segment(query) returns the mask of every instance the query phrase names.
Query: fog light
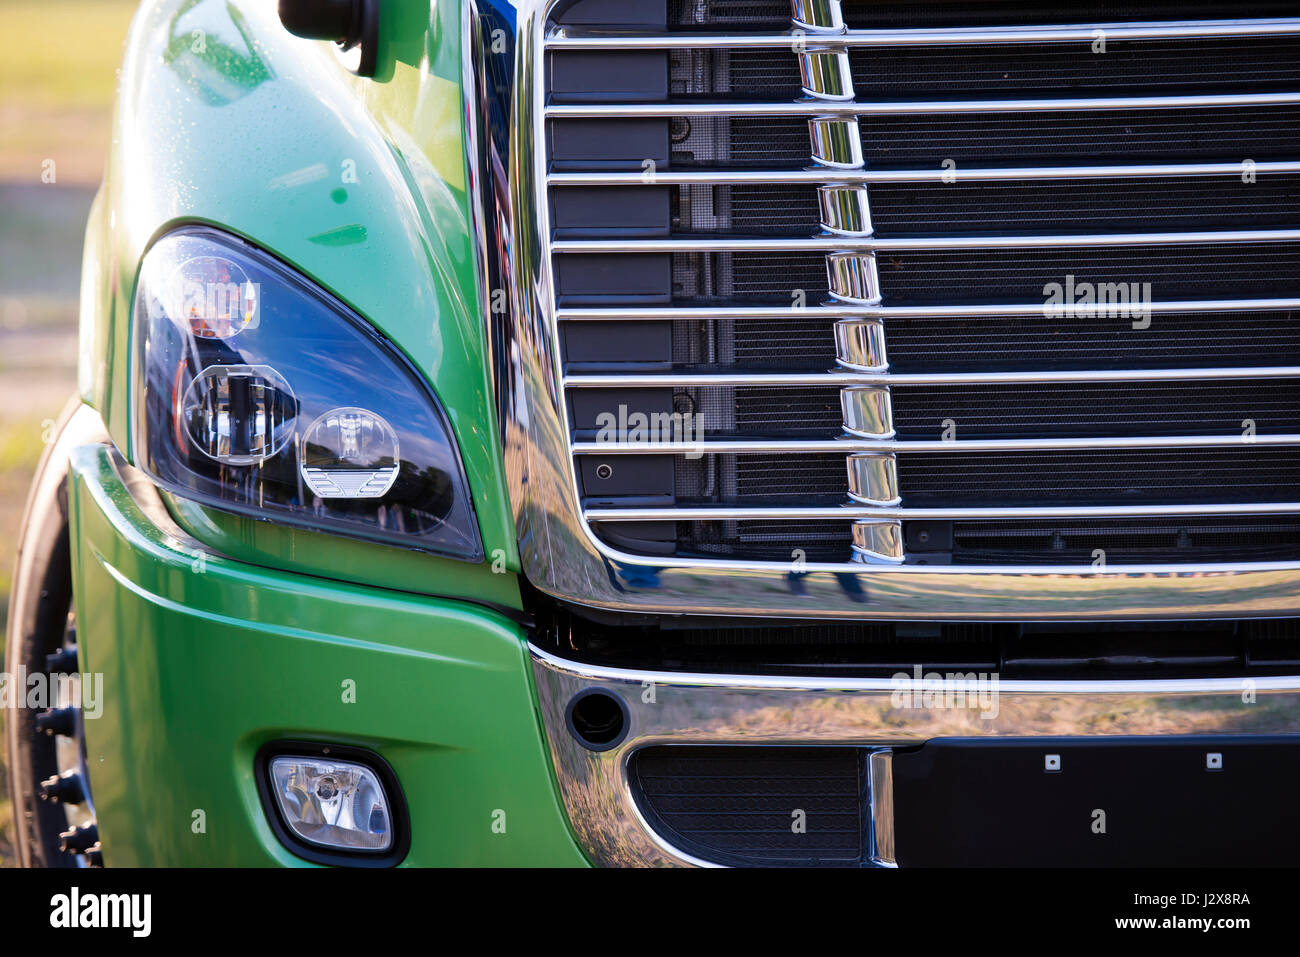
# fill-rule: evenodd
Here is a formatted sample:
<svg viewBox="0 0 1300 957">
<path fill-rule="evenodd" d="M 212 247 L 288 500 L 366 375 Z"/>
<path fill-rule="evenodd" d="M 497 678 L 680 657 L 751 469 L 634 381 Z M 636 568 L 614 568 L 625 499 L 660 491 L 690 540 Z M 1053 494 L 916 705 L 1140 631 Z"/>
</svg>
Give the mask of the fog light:
<svg viewBox="0 0 1300 957">
<path fill-rule="evenodd" d="M 285 824 L 296 837 L 308 843 L 332 850 L 386 852 L 394 846 L 393 824 L 389 800 L 378 777 L 372 769 L 363 764 L 301 756 L 278 756 L 269 761 L 271 788 Z"/>
</svg>

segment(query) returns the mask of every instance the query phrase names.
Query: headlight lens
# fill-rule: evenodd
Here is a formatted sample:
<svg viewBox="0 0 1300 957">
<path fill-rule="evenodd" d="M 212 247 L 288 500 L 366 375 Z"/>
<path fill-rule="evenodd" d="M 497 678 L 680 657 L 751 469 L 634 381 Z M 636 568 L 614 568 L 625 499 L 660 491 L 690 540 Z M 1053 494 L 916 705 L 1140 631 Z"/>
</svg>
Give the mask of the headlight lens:
<svg viewBox="0 0 1300 957">
<path fill-rule="evenodd" d="M 151 247 L 142 265 L 134 309 L 136 352 L 135 441 L 137 463 L 169 491 L 228 510 L 430 550 L 476 562 L 483 554 L 462 465 L 444 414 L 414 371 L 370 326 L 322 290 L 255 248 L 210 229 L 193 229 L 170 234 Z"/>
</svg>

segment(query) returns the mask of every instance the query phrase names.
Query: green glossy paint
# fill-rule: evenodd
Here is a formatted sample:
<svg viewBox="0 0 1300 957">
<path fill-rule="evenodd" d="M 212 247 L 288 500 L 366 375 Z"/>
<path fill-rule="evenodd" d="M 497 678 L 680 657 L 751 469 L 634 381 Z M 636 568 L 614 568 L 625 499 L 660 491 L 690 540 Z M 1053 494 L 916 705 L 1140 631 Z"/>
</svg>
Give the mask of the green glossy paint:
<svg viewBox="0 0 1300 957">
<path fill-rule="evenodd" d="M 247 519 L 176 508 L 175 517 L 213 548 L 265 565 L 295 569 L 432 594 L 464 596 L 518 607 L 517 584 L 503 582 L 519 569 L 492 400 L 466 185 L 458 3 L 394 0 L 385 2 L 379 78 L 366 80 L 349 74 L 328 45 L 296 39 L 281 28 L 273 5 L 249 0 L 146 0 L 132 24 L 121 73 L 108 171 L 88 225 L 82 319 L 81 394 L 103 417 L 117 446 L 130 455 L 129 399 L 131 388 L 130 306 L 140 258 L 156 237 L 185 222 L 203 222 L 235 233 L 276 255 L 348 303 L 407 355 L 425 376 L 447 411 L 462 453 L 488 562 L 504 573 L 466 590 L 473 576 L 422 553 L 391 548 L 379 559 L 373 546 L 335 536 L 309 535 Z"/>
<path fill-rule="evenodd" d="M 278 843 L 265 819 L 253 775 L 253 757 L 260 745 L 275 739 L 306 738 L 372 748 L 392 765 L 410 805 L 412 842 L 406 865 L 583 865 L 559 805 L 537 717 L 521 631 L 505 617 L 462 603 L 328 582 L 215 557 L 199 561 L 185 543 L 154 525 L 120 480 L 106 446 L 91 445 L 73 451 L 70 493 L 74 578 L 83 671 L 103 673 L 103 715 L 87 721 L 88 760 L 106 861 L 115 866 L 248 865 L 305 864 Z M 354 682 L 355 702 L 344 701 L 345 682 Z M 504 811 L 504 834 L 492 827 Z M 206 830 L 195 832 L 198 810 Z"/>
<path fill-rule="evenodd" d="M 303 738 L 373 748 L 391 762 L 411 808 L 412 842 L 406 865 L 584 865 L 559 802 L 541 729 L 519 614 L 518 562 L 493 405 L 466 185 L 458 3 L 385 0 L 378 78 L 364 80 L 348 73 L 328 45 L 293 38 L 279 25 L 274 4 L 254 0 L 145 0 L 132 25 L 121 70 L 109 165 L 88 222 L 84 259 L 79 378 L 82 399 L 99 411 L 118 450 L 131 457 L 131 302 L 141 257 L 160 236 L 185 223 L 210 223 L 264 248 L 333 293 L 376 326 L 423 373 L 448 414 L 466 467 L 487 561 L 477 564 L 239 517 L 164 494 L 160 500 L 175 524 L 147 513 L 124 484 L 107 445 L 77 448 L 69 487 L 73 570 L 83 669 L 104 675 L 103 715 L 86 723 L 91 779 L 106 860 L 116 866 L 305 864 L 275 839 L 258 798 L 252 757 L 268 740 Z"/>
<path fill-rule="evenodd" d="M 284 526 L 271 522 L 254 521 L 164 493 L 164 499 L 177 522 L 214 552 L 250 563 L 416 593 L 426 592 L 517 610 L 521 604 L 517 575 L 505 573 L 502 563 L 473 564 L 429 555 L 419 555 L 397 548 L 360 540 L 354 541 L 305 529 Z"/>
</svg>

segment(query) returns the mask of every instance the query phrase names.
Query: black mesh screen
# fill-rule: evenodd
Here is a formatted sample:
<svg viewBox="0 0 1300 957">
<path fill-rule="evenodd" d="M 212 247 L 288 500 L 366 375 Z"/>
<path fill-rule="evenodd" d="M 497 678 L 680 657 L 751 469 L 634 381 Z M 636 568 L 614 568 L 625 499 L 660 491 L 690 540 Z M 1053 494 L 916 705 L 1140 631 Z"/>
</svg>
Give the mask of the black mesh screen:
<svg viewBox="0 0 1300 957">
<path fill-rule="evenodd" d="M 1163 313 L 1152 315 L 1149 327 L 1135 330 L 1131 317 L 1094 317 L 992 316 L 972 318 L 942 317 L 891 321 L 887 327 L 888 358 L 893 372 L 969 372 L 1041 368 L 1090 369 L 1099 367 L 1168 368 L 1232 366 L 1272 366 L 1295 363 L 1300 357 L 1300 315 L 1292 311 L 1244 312 L 1221 313 Z M 825 320 L 755 319 L 729 323 L 723 331 L 713 322 L 682 322 L 673 334 L 677 343 L 730 341 L 735 365 L 757 371 L 791 367 L 816 371 L 832 368 L 836 359 L 832 324 Z M 682 351 L 681 363 L 701 360 L 708 350 Z M 1278 388 L 1279 379 L 1256 385 L 1261 391 Z"/>
<path fill-rule="evenodd" d="M 902 439 L 938 440 L 944 437 L 945 421 L 953 423 L 948 436 L 963 440 L 983 438 L 1046 438 L 1054 435 L 1089 436 L 1145 435 L 1149 436 L 1226 435 L 1245 439 L 1255 433 L 1291 434 L 1300 424 L 1300 383 L 1293 380 L 1116 383 L 946 386 L 941 388 L 897 387 L 890 390 L 895 408 L 894 424 Z"/>
<path fill-rule="evenodd" d="M 869 192 L 873 221 L 879 234 L 918 232 L 996 232 L 1017 234 L 1040 231 L 1060 231 L 1064 222 L 1077 232 L 1108 231 L 1158 232 L 1183 230 L 1287 227 L 1293 224 L 1300 209 L 1300 176 L 1260 176 L 1255 183 L 1244 183 L 1239 175 L 1216 177 L 1173 177 L 1152 181 L 1080 179 L 1064 181 L 962 182 L 947 184 L 873 184 Z"/>
<path fill-rule="evenodd" d="M 1179 230 L 1288 228 L 1295 222 L 1300 205 L 1300 175 L 1266 174 L 1249 184 L 1236 175 L 1161 178 L 1156 187 L 1150 181 L 1115 179 L 1028 180 L 942 183 L 877 183 L 870 186 L 870 207 L 876 236 L 885 237 L 922 233 L 987 234 L 1019 234 L 1058 231 L 1064 220 L 1077 232 L 1174 232 Z M 683 187 L 683 207 L 706 201 L 711 210 L 723 208 L 727 213 L 704 222 L 683 214 L 673 221 L 674 232 L 720 232 L 809 236 L 819 232 L 819 214 L 815 187 L 734 185 L 723 187 Z"/>
<path fill-rule="evenodd" d="M 956 522 L 953 528 L 953 561 L 968 564 L 1013 564 L 1027 560 L 1053 564 L 1089 564 L 1101 561 L 1110 564 L 1259 561 L 1294 561 L 1300 559 L 1300 519 L 1281 517 L 1191 518 L 1074 521 Z"/>
<path fill-rule="evenodd" d="M 1280 502 L 1294 501 L 1300 468 L 1300 450 L 1243 445 L 1238 448 L 963 453 L 909 453 L 899 456 L 898 472 L 906 506 L 1085 505 Z"/>
<path fill-rule="evenodd" d="M 1300 107 L 1289 105 L 1154 110 L 1144 109 L 1001 113 L 949 113 L 877 115 L 860 121 L 865 159 L 875 165 L 939 168 L 949 158 L 961 166 L 1034 165 L 1068 165 L 1078 162 L 1229 162 L 1293 159 L 1300 136 Z M 810 151 L 807 123 L 800 117 L 738 118 L 730 122 L 733 165 L 789 165 L 807 162 Z M 695 156 L 695 163 L 711 162 L 711 158 Z"/>
<path fill-rule="evenodd" d="M 1132 317 L 1046 319 L 1040 316 L 1019 317 L 937 318 L 891 322 L 887 334 L 890 365 L 901 371 L 971 371 L 1052 366 L 1079 369 L 1111 366 L 1137 368 L 1213 367 L 1223 365 L 1274 365 L 1294 362 L 1300 355 L 1300 316 L 1291 311 L 1153 315 L 1148 329 L 1134 329 Z"/>
<path fill-rule="evenodd" d="M 1268 92 L 1285 87 L 1294 76 L 1294 63 L 1300 55 L 1300 37 L 1224 38 L 1201 37 L 1186 41 L 1113 40 L 1104 52 L 1092 52 L 1092 38 L 1065 43 L 964 45 L 958 57 L 949 46 L 922 46 L 854 48 L 849 53 L 854 89 L 859 99 L 893 99 L 903 87 L 912 95 L 946 98 L 1065 96 L 1239 92 Z M 752 97 L 788 98 L 799 95 L 801 82 L 798 64 L 786 49 L 680 52 L 681 59 L 694 58 L 696 69 L 717 69 L 724 61 L 732 88 Z M 1197 57 L 1189 64 L 1188 45 L 1195 45 Z"/>
<path fill-rule="evenodd" d="M 889 305 L 941 304 L 955 301 L 978 302 L 1045 302 L 1049 283 L 1064 284 L 1071 275 L 1079 282 L 1149 284 L 1150 298 L 1162 301 L 1232 298 L 1268 298 L 1300 294 L 1300 253 L 1295 245 L 1242 243 L 1217 245 L 1003 249 L 967 251 L 881 252 L 878 257 L 879 278 Z"/>
<path fill-rule="evenodd" d="M 1159 20 L 1286 17 L 1296 12 L 1291 0 L 1249 0 L 1229 5 L 1219 0 L 1078 0 L 1052 3 L 1048 8 L 1039 0 L 947 0 L 943 2 L 912 2 L 908 0 L 845 0 L 842 11 L 847 25 L 856 29 L 905 29 L 927 27 L 996 26 L 1052 23 L 1065 24 Z M 671 27 L 682 28 L 723 26 L 757 31 L 789 28 L 791 6 L 784 0 L 670 0 L 667 19 Z"/>
<path fill-rule="evenodd" d="M 866 753 L 853 748 L 758 748 L 665 746 L 642 749 L 633 753 L 628 771 L 634 795 L 653 828 L 677 848 L 711 861 L 751 866 L 856 865 L 868 854 L 863 809 Z"/>
</svg>

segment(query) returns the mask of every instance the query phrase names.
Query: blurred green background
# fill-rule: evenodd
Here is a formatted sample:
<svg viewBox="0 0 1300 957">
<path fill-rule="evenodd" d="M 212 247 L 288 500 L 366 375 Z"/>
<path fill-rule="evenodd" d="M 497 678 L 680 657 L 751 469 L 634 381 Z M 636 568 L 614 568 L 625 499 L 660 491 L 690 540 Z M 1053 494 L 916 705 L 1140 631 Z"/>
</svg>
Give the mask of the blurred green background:
<svg viewBox="0 0 1300 957">
<path fill-rule="evenodd" d="M 51 422 L 75 387 L 77 302 L 83 234 L 88 209 L 100 179 L 111 135 L 111 107 L 125 33 L 137 4 L 134 0 L 0 0 L 0 19 L 8 40 L 0 65 L 0 287 L 0 605 L 6 612 L 16 542 L 26 491 Z M 0 775 L 0 862 L 13 864 L 10 811 L 5 778 Z"/>
</svg>

